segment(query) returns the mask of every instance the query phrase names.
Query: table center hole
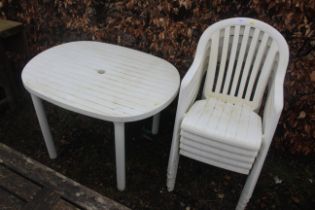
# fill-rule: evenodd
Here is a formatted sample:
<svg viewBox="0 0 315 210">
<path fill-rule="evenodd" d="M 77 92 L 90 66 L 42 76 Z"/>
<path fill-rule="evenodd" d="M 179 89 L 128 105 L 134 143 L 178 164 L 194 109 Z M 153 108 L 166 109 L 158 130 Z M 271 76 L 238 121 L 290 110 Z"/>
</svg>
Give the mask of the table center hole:
<svg viewBox="0 0 315 210">
<path fill-rule="evenodd" d="M 107 72 L 105 70 L 99 69 L 97 71 L 98 74 L 105 74 Z"/>
</svg>

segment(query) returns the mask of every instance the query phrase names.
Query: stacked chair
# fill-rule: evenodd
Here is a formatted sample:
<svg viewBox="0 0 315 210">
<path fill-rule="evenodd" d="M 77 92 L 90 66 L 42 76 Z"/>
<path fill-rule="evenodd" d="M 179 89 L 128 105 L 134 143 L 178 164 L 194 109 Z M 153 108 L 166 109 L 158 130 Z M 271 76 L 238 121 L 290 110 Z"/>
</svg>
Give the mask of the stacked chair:
<svg viewBox="0 0 315 210">
<path fill-rule="evenodd" d="M 213 24 L 205 31 L 199 41 L 194 61 L 184 78 L 181 85 L 168 168 L 167 185 L 169 192 L 174 189 L 177 170 L 180 155 L 211 165 L 239 173 L 248 175 L 247 179 L 236 209 L 244 209 L 251 196 L 260 173 L 283 108 L 283 83 L 288 63 L 289 53 L 288 46 L 282 35 L 275 29 L 266 23 L 250 18 L 231 18 Z M 201 99 L 197 100 L 200 90 L 202 85 Z"/>
</svg>

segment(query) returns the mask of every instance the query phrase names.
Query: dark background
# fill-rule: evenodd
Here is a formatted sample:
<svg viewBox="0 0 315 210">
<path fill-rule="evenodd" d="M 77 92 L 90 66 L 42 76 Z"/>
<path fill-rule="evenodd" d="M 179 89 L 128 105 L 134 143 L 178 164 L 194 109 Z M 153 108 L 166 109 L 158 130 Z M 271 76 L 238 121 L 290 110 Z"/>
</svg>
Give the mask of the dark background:
<svg viewBox="0 0 315 210">
<path fill-rule="evenodd" d="M 28 59 L 53 45 L 75 40 L 95 40 L 112 43 L 137 49 L 162 57 L 175 65 L 183 77 L 192 62 L 197 43 L 203 31 L 211 24 L 222 19 L 237 16 L 254 17 L 270 24 L 280 31 L 289 43 L 290 51 L 290 61 L 285 80 L 285 106 L 268 156 L 262 173 L 248 209 L 310 209 L 315 206 L 314 194 L 315 132 L 315 55 L 314 51 L 315 41 L 315 0 L 307 0 L 262 1 L 254 0 L 213 0 L 209 1 L 197 0 L 164 1 L 146 0 L 105 1 L 87 0 L 1 0 L 0 5 L 0 15 L 4 18 L 19 21 L 25 24 L 27 42 L 29 50 Z M 112 125 L 62 110 L 47 104 L 48 115 L 56 142 L 60 149 L 60 156 L 55 162 L 48 159 L 32 105 L 26 93 L 26 99 L 22 101 L 23 105 L 20 110 L 1 112 L 0 125 L 0 137 L 1 141 L 99 192 L 135 209 L 233 209 L 236 203 L 246 177 L 192 161 L 185 158 L 181 158 L 178 178 L 174 193 L 167 193 L 165 187 L 166 169 L 169 152 L 173 122 L 175 114 L 176 101 L 162 114 L 161 133 L 157 137 L 143 136 L 142 127 L 148 127 L 149 121 L 134 123 L 127 126 L 127 191 L 121 193 L 116 190 L 115 183 Z M 12 58 L 18 72 L 25 63 L 18 54 Z"/>
</svg>

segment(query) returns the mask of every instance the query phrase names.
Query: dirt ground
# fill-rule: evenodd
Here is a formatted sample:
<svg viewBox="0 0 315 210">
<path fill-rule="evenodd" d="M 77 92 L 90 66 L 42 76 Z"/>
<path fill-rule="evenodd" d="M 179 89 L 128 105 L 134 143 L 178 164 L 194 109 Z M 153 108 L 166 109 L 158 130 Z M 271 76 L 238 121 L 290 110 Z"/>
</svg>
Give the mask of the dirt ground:
<svg viewBox="0 0 315 210">
<path fill-rule="evenodd" d="M 128 124 L 126 130 L 126 156 L 127 188 L 124 192 L 120 192 L 116 189 L 113 132 L 113 124 L 72 113 L 50 104 L 45 104 L 54 139 L 59 149 L 59 157 L 55 160 L 49 159 L 29 95 L 25 92 L 20 95 L 16 108 L 12 109 L 1 107 L 0 114 L 0 141 L 17 150 L 94 190 L 123 204 L 133 209 L 154 210 L 175 209 L 173 210 L 233 209 L 236 204 L 246 177 L 241 175 L 197 162 L 181 156 L 177 180 L 174 192 L 168 193 L 166 187 L 166 171 L 170 147 L 176 101 L 162 113 L 160 133 L 155 136 L 149 135 L 150 119 Z M 315 156 L 307 157 L 292 156 L 276 150 L 272 147 L 268 155 L 258 183 L 247 209 L 313 209 L 315 205 Z"/>
</svg>

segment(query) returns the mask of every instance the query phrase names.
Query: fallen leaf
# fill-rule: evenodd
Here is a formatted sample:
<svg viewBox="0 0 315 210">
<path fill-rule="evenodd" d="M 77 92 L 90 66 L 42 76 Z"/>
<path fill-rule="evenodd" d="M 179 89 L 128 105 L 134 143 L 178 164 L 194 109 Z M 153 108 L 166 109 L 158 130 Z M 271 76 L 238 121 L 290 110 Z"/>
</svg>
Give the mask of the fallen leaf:
<svg viewBox="0 0 315 210">
<path fill-rule="evenodd" d="M 219 193 L 218 195 L 217 193 L 218 198 L 223 199 L 225 195 L 223 193 Z"/>
<path fill-rule="evenodd" d="M 295 202 L 293 203 L 298 203 L 296 204 L 300 203 L 300 199 L 294 196 L 291 197 L 291 199 Z"/>
<path fill-rule="evenodd" d="M 275 184 L 280 184 L 284 181 L 282 180 L 277 176 L 275 176 L 274 179 Z"/>
<path fill-rule="evenodd" d="M 298 119 L 304 119 L 306 115 L 307 114 L 303 111 L 302 110 L 299 114 Z"/>
</svg>

